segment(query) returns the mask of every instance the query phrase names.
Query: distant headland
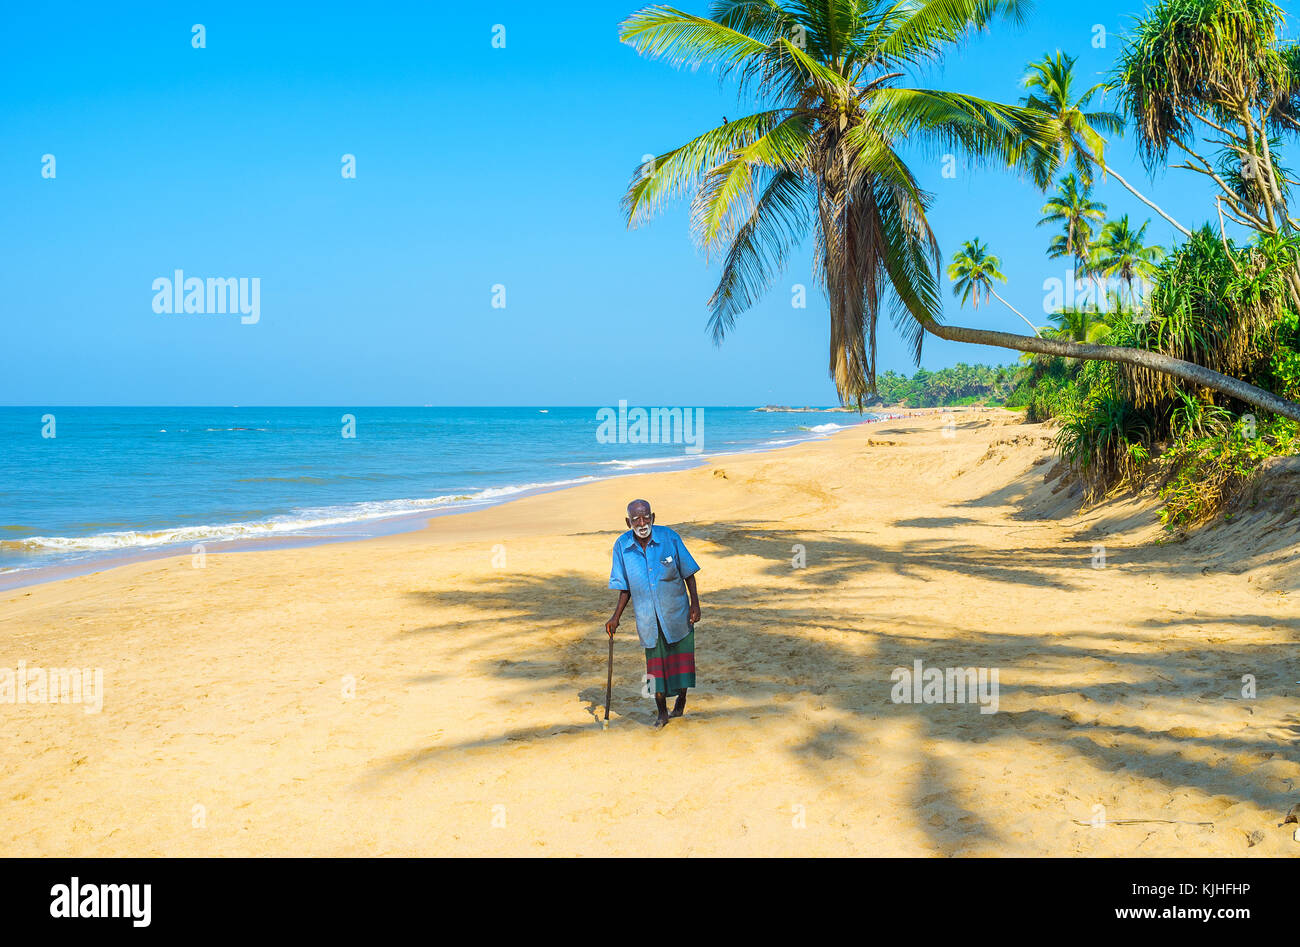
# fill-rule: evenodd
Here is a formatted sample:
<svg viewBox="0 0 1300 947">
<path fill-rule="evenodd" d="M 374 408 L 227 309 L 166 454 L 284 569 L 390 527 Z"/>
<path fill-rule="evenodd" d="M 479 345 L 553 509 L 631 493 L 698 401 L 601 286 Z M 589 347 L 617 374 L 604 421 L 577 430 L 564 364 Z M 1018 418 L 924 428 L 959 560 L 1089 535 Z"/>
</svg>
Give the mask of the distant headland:
<svg viewBox="0 0 1300 947">
<path fill-rule="evenodd" d="M 854 407 L 841 406 L 831 407 L 796 407 L 777 405 L 765 405 L 754 410 L 761 412 L 794 412 L 798 413 L 807 412 L 856 413 L 858 409 Z M 875 402 L 871 404 L 864 403 L 865 408 L 881 402 Z"/>
</svg>

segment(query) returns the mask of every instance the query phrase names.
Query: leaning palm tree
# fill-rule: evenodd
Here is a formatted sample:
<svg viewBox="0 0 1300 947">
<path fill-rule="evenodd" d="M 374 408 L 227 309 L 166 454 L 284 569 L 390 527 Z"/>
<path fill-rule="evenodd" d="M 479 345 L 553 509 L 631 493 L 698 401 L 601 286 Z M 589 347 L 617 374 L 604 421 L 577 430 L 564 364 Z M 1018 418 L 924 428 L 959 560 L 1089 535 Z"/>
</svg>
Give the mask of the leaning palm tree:
<svg viewBox="0 0 1300 947">
<path fill-rule="evenodd" d="M 1060 123 L 1061 136 L 1052 148 L 1042 153 L 1040 158 L 1043 162 L 1041 176 L 1051 178 L 1059 165 L 1072 164 L 1075 172 L 1084 185 L 1090 187 L 1093 182 L 1093 156 L 1103 156 L 1106 142 L 1100 132 L 1121 135 L 1124 129 L 1124 116 L 1112 111 L 1090 110 L 1095 96 L 1105 88 L 1100 82 L 1074 98 L 1074 58 L 1058 50 L 1055 56 L 1045 55 L 1042 60 L 1029 64 L 1023 85 L 1032 91 L 1022 101 L 1022 105 L 1054 115 Z"/>
<path fill-rule="evenodd" d="M 925 321 L 939 317 L 938 245 L 926 216 L 931 200 L 897 150 L 905 143 L 937 154 L 962 152 L 974 162 L 1027 167 L 1036 156 L 1032 144 L 1056 138 L 1049 121 L 1037 113 L 958 92 L 900 86 L 909 69 L 933 63 L 974 30 L 985 28 L 1000 14 L 1018 19 L 1027 5 L 1020 0 L 866 0 L 812 3 L 795 0 L 720 0 L 707 18 L 660 6 L 645 8 L 622 23 L 621 38 L 644 54 L 695 67 L 705 65 L 739 81 L 742 94 L 767 106 L 708 131 L 643 165 L 624 197 L 624 208 L 631 226 L 646 220 L 665 200 L 692 190 L 692 234 L 706 251 L 724 253 L 721 277 L 709 304 L 712 336 L 720 342 L 739 316 L 767 290 L 795 244 L 812 228 L 816 239 L 816 277 L 830 298 L 830 371 L 842 401 L 860 404 L 875 389 L 877 320 L 885 305 L 919 363 Z"/>
<path fill-rule="evenodd" d="M 1104 83 L 1095 84 L 1074 99 L 1074 58 L 1058 51 L 1055 57 L 1047 55 L 1039 62 L 1029 64 L 1024 84 L 1032 91 L 1021 103 L 1053 117 L 1060 134 L 1053 146 L 1040 154 L 1035 171 L 1037 179 L 1050 178 L 1061 165 L 1072 164 L 1080 179 L 1089 187 L 1093 181 L 1092 166 L 1096 165 L 1104 173 L 1114 177 L 1119 183 L 1185 235 L 1190 237 L 1190 232 L 1134 187 L 1104 161 L 1106 141 L 1101 132 L 1122 136 L 1125 125 L 1123 115 L 1112 111 L 1088 111 L 1096 94 L 1106 88 Z"/>
<path fill-rule="evenodd" d="M 1158 263 L 1163 257 L 1163 248 L 1155 245 L 1149 246 L 1145 245 L 1145 235 L 1150 222 L 1144 222 L 1140 228 L 1133 230 L 1127 214 L 1119 219 L 1106 224 L 1097 243 L 1096 267 L 1105 276 L 1118 278 L 1128 287 L 1131 302 L 1136 305 L 1137 299 L 1135 284 L 1138 280 L 1147 281 L 1156 273 Z"/>
<path fill-rule="evenodd" d="M 1007 278 L 1000 270 L 1000 259 L 991 253 L 978 237 L 965 243 L 961 251 L 955 254 L 948 269 L 949 279 L 954 281 L 953 294 L 959 298 L 964 306 L 969 300 L 977 310 L 983 293 L 985 303 L 991 295 L 1023 320 L 1036 335 L 1040 334 L 1038 329 L 1018 310 L 998 294 L 992 285 L 995 280 L 1003 283 L 1007 283 Z"/>
<path fill-rule="evenodd" d="M 641 165 L 622 201 L 630 227 L 645 221 L 672 198 L 691 194 L 691 230 L 706 252 L 723 254 L 720 281 L 709 302 L 712 335 L 719 343 L 738 317 L 769 289 L 795 248 L 811 229 L 816 237 L 815 274 L 828 296 L 830 319 L 830 371 L 842 402 L 859 405 L 875 390 L 877 319 L 885 304 L 918 363 L 925 332 L 947 339 L 1071 357 L 1128 362 L 1221 390 L 1266 409 L 1300 419 L 1300 407 L 1239 380 L 1161 353 L 1137 349 L 1089 345 L 943 324 L 938 277 L 939 249 L 926 215 L 932 201 L 897 151 L 904 144 L 1033 173 L 1041 151 L 1062 137 L 1055 119 L 1041 111 L 992 102 L 959 92 L 907 87 L 898 82 L 919 66 L 932 66 L 958 43 L 1002 17 L 1022 19 L 1028 0 L 714 0 L 709 17 L 660 6 L 647 7 L 621 23 L 620 37 L 643 54 L 693 68 L 707 66 L 738 83 L 742 99 L 759 110 L 714 128 Z"/>
</svg>

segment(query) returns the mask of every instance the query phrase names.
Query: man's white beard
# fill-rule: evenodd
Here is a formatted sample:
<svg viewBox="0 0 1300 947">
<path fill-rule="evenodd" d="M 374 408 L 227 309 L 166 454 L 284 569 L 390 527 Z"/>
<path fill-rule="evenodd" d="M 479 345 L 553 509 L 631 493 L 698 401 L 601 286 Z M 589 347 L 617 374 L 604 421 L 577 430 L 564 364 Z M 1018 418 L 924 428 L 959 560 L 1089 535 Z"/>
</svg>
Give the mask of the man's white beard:
<svg viewBox="0 0 1300 947">
<path fill-rule="evenodd" d="M 650 524 L 645 526 L 638 526 L 633 529 L 635 535 L 639 538 L 645 538 L 649 536 L 651 532 L 651 528 Z"/>
</svg>

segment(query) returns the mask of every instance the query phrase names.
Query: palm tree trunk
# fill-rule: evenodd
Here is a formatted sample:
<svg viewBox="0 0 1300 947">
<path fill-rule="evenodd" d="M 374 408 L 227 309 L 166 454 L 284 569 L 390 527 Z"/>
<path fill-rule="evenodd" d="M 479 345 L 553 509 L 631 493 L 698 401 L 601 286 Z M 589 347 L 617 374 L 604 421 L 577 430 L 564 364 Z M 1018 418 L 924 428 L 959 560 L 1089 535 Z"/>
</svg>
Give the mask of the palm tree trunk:
<svg viewBox="0 0 1300 947">
<path fill-rule="evenodd" d="M 1141 349 L 1031 337 L 996 331 L 944 325 L 931 321 L 924 326 L 927 331 L 945 340 L 995 346 L 1021 351 L 1071 358 L 1120 362 L 1168 374 L 1188 382 L 1216 390 L 1267 411 L 1300 421 L 1300 405 L 1238 379 L 1229 377 L 1202 366 L 1166 355 Z"/>
<path fill-rule="evenodd" d="M 1013 306 L 999 295 L 989 286 L 988 291 L 1004 305 L 1024 321 L 1034 332 L 1036 337 L 1040 337 L 1039 329 L 1032 324 L 1028 319 Z"/>
<path fill-rule="evenodd" d="M 1103 172 L 1112 176 L 1131 193 L 1172 225 L 1185 236 L 1190 238 L 1192 235 L 1190 231 L 1171 217 L 1162 209 L 1138 191 L 1124 178 L 1110 167 L 1103 160 L 1099 160 L 1087 153 L 1087 157 L 1100 167 Z"/>
</svg>

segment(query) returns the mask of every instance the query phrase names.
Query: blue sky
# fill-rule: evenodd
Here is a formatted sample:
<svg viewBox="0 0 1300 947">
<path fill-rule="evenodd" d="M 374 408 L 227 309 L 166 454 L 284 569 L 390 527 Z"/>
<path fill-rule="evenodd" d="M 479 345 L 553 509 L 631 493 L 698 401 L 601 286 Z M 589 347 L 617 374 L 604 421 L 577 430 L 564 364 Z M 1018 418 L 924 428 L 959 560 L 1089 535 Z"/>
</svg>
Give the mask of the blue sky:
<svg viewBox="0 0 1300 947">
<path fill-rule="evenodd" d="M 617 25 L 638 3 L 285 5 L 221 2 L 102 5 L 6 6 L 0 20 L 0 274 L 3 278 L 0 404 L 336 405 L 481 404 L 830 404 L 826 307 L 811 278 L 811 245 L 719 349 L 707 335 L 705 307 L 718 273 L 689 242 L 685 207 L 670 208 L 647 227 L 628 232 L 617 203 L 642 154 L 662 152 L 738 111 L 733 91 L 711 77 L 643 59 L 616 40 Z M 913 169 L 937 198 L 931 219 L 946 259 L 967 238 L 981 235 L 1003 259 L 1007 299 L 1041 321 L 1044 279 L 1067 274 L 1044 254 L 1050 231 L 1035 226 L 1044 197 L 1006 173 L 964 171 L 946 180 L 937 158 L 914 156 Z M 1101 78 L 1142 0 L 1067 3 L 1041 2 L 1026 29 L 998 26 L 922 77 L 922 83 L 1015 102 L 1026 63 L 1058 48 L 1078 56 L 1080 72 Z M 154 313 L 152 282 L 180 268 L 189 276 L 260 278 L 260 319 Z M 1169 171 L 1150 182 L 1126 140 L 1112 147 L 1111 162 L 1186 225 L 1212 214 L 1208 188 L 1189 172 Z M 933 370 L 962 361 L 1010 363 L 1014 353 L 930 339 L 921 364 Z M 1015 332 L 1024 325 L 1000 306 L 965 312 L 948 296 L 947 321 Z M 915 370 L 886 320 L 881 320 L 879 369 Z M 1154 216 L 1112 181 L 1096 189 L 1113 215 Z M 1147 236 L 1168 246 L 1173 228 L 1156 218 Z M 806 310 L 789 305 L 794 282 L 810 287 Z M 342 155 L 356 155 L 356 179 L 340 175 Z M 207 48 L 191 47 L 192 25 L 204 24 Z M 493 284 L 506 286 L 506 308 L 491 307 Z M 493 25 L 505 25 L 506 48 L 492 48 Z M 56 178 L 40 175 L 45 154 L 55 155 Z M 1106 48 L 1093 48 L 1098 24 L 1106 30 Z"/>
</svg>

